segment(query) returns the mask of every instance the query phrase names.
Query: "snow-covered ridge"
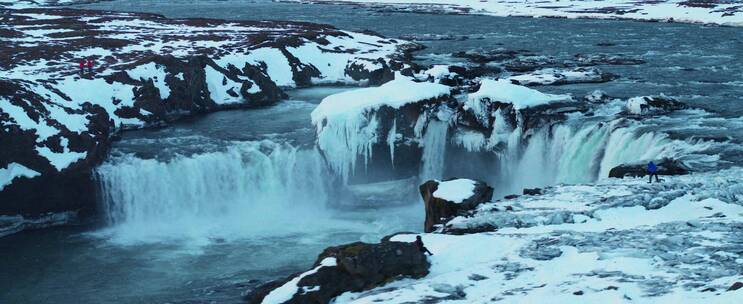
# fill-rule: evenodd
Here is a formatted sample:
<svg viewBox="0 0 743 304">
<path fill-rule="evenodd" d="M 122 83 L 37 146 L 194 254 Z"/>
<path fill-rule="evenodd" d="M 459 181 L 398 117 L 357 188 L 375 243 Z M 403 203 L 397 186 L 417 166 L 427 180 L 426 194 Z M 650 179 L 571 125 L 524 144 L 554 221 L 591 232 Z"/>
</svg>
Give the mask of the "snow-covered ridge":
<svg viewBox="0 0 743 304">
<path fill-rule="evenodd" d="M 588 185 L 565 185 L 544 189 L 543 195 L 525 196 L 480 205 L 473 215 L 456 217 L 447 224 L 451 228 L 471 229 L 487 225 L 496 231 L 454 235 L 435 233 L 421 235 L 425 246 L 432 251 L 430 275 L 418 280 L 400 280 L 368 291 L 343 294 L 335 299 L 335 303 L 365 303 L 381 301 L 388 303 L 455 300 L 464 303 L 528 303 L 585 303 L 737 303 L 743 295 L 743 289 L 727 290 L 736 282 L 741 281 L 740 228 L 743 223 L 743 188 L 738 180 L 743 171 L 740 167 L 720 171 L 684 176 L 665 177 L 663 182 L 650 184 L 644 179 L 611 179 Z M 413 242 L 415 235 L 406 234 L 392 237 L 392 241 Z"/>
<path fill-rule="evenodd" d="M 537 17 L 623 19 L 650 21 L 666 21 L 737 26 L 743 26 L 743 6 L 737 1 L 698 1 L 676 0 L 644 1 L 612 0 L 547 0 L 543 1 L 535 0 L 519 1 L 495 0 L 356 0 L 279 0 L 290 2 L 332 3 L 345 4 L 354 4 L 372 6 L 383 6 L 403 11 L 463 14 L 479 14 L 497 16 L 514 16 Z"/>
<path fill-rule="evenodd" d="M 394 71 L 411 67 L 400 58 L 413 45 L 407 42 L 361 33 L 342 31 L 326 25 L 272 21 L 230 21 L 206 19 L 169 19 L 159 15 L 63 9 L 2 9 L 2 22 L 0 52 L 9 55 L 0 57 L 0 145 L 11 148 L 0 160 L 0 170 L 11 172 L 1 183 L 5 189 L 29 178 L 91 167 L 104 157 L 111 136 L 121 129 L 141 128 L 165 123 L 183 116 L 239 107 L 269 105 L 285 97 L 282 89 L 320 84 L 377 84 Z M 80 71 L 78 62 L 92 58 L 94 68 Z M 24 199 L 19 197 L 3 197 L 4 191 L 0 193 L 0 201 Z M 20 175 L 17 165 L 31 170 Z"/>
</svg>

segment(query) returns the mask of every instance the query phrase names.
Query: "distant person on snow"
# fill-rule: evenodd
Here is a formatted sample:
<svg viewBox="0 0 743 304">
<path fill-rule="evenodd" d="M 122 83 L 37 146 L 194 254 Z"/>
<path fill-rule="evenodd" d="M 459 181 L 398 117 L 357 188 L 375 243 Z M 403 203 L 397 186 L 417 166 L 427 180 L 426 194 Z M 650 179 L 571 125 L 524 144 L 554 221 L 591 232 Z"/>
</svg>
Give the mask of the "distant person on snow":
<svg viewBox="0 0 743 304">
<path fill-rule="evenodd" d="M 92 57 L 88 57 L 87 60 L 87 65 L 89 73 L 92 73 L 93 71 L 93 61 Z"/>
<path fill-rule="evenodd" d="M 420 252 L 424 253 L 425 254 L 433 255 L 423 244 L 421 236 L 416 236 L 416 240 L 414 242 L 415 246 L 416 245 Z"/>
<path fill-rule="evenodd" d="M 660 182 L 657 172 L 657 167 L 655 163 L 651 161 L 650 161 L 647 166 L 647 170 L 649 175 L 649 183 L 652 183 L 652 179 L 654 175 L 655 176 L 656 182 Z"/>
<path fill-rule="evenodd" d="M 81 77 L 84 73 L 85 63 L 85 59 L 81 59 L 79 62 L 79 66 Z"/>
</svg>

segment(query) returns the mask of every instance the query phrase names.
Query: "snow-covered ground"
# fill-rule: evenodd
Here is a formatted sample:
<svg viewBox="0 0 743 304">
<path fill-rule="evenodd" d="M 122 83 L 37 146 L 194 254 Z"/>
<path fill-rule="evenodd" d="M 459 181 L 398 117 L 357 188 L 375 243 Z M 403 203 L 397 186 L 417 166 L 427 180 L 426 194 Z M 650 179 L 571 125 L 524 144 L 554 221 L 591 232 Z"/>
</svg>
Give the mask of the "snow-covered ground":
<svg viewBox="0 0 743 304">
<path fill-rule="evenodd" d="M 616 0 L 603 1 L 599 0 L 529 0 L 521 1 L 499 0 L 324 0 L 280 0 L 285 1 L 323 3 L 349 3 L 365 5 L 381 5 L 404 11 L 468 14 L 481 14 L 499 16 L 555 17 L 564 18 L 591 18 L 624 19 L 655 21 L 667 21 L 738 26 L 743 26 L 743 4 L 738 1 L 699 1 L 677 0 L 644 1 Z"/>
<path fill-rule="evenodd" d="M 545 189 L 543 195 L 525 196 L 480 205 L 473 215 L 454 218 L 446 225 L 461 228 L 472 228 L 487 224 L 499 229 L 494 232 L 454 235 L 435 233 L 421 235 L 426 246 L 435 254 L 429 258 L 432 265 L 428 276 L 419 280 L 404 279 L 362 293 L 346 293 L 337 298 L 335 303 L 400 303 L 423 302 L 475 303 L 739 303 L 743 295 L 743 290 L 726 291 L 733 283 L 742 280 L 743 263 L 741 237 L 743 222 L 743 186 L 739 182 L 743 169 L 733 168 L 722 171 L 664 178 L 664 182 L 648 184 L 646 179 L 605 179 L 590 185 L 561 185 Z M 416 235 L 397 235 L 392 240 L 412 242 Z M 505 211 L 508 205 L 514 210 Z"/>
</svg>

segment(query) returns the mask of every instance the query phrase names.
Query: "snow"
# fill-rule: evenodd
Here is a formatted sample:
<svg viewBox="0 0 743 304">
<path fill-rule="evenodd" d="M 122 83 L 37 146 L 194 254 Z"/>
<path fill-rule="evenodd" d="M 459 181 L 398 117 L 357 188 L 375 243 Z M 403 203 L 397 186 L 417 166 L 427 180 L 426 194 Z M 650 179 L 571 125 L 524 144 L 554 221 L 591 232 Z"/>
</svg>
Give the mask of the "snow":
<svg viewBox="0 0 743 304">
<path fill-rule="evenodd" d="M 421 235 L 425 246 L 435 254 L 429 258 L 431 265 L 430 274 L 420 280 L 403 279 L 363 292 L 347 292 L 336 298 L 334 303 L 408 303 L 412 302 L 501 303 L 738 303 L 743 291 L 725 291 L 733 283 L 741 280 L 737 255 L 729 253 L 740 251 L 738 227 L 743 223 L 743 189 L 738 180 L 743 168 L 732 168 L 719 171 L 667 177 L 663 183 L 648 184 L 645 179 L 610 179 L 587 185 L 561 185 L 545 189 L 545 194 L 481 204 L 473 217 L 460 216 L 447 224 L 459 227 L 472 227 L 487 223 L 499 228 L 496 232 L 455 235 L 435 233 Z M 393 236 L 392 241 L 413 242 L 415 233 Z M 505 206 L 511 206 L 514 211 L 505 211 Z"/>
<path fill-rule="evenodd" d="M 158 88 L 159 93 L 162 100 L 166 100 L 170 95 L 171 92 L 170 89 L 165 82 L 165 75 L 167 74 L 164 67 L 152 62 L 146 64 L 140 65 L 132 69 L 127 71 L 130 77 L 136 80 L 147 80 L 152 79 L 154 83 L 156 88 Z"/>
<path fill-rule="evenodd" d="M 263 299 L 262 303 L 267 304 L 280 304 L 288 301 L 299 291 L 299 287 L 297 284 L 305 277 L 317 273 L 322 267 L 333 267 L 337 266 L 337 260 L 333 257 L 329 257 L 322 260 L 318 266 L 309 271 L 305 272 L 294 278 L 280 287 L 273 290 Z"/>
<path fill-rule="evenodd" d="M 311 114 L 312 121 L 316 126 L 320 124 L 325 120 L 332 120 L 340 118 L 355 117 L 363 113 L 385 106 L 397 109 L 408 104 L 425 100 L 437 98 L 450 94 L 450 88 L 444 85 L 425 82 L 416 82 L 409 78 L 399 75 L 395 79 L 384 84 L 378 87 L 364 88 L 340 93 L 326 97 L 321 103 Z"/>
<path fill-rule="evenodd" d="M 489 79 L 483 79 L 480 88 L 477 92 L 469 94 L 465 103 L 465 108 L 479 109 L 484 99 L 488 99 L 493 102 L 500 102 L 513 104 L 514 109 L 519 110 L 540 105 L 542 105 L 557 101 L 562 101 L 571 99 L 570 95 L 560 95 L 546 94 L 523 86 L 512 84 L 509 80 L 501 79 L 497 80 Z"/>
<path fill-rule="evenodd" d="M 473 180 L 467 179 L 455 179 L 453 180 L 439 182 L 437 189 L 433 194 L 434 197 L 439 198 L 455 203 L 462 203 L 466 199 L 472 197 L 474 194 L 474 190 L 477 182 Z"/>
<path fill-rule="evenodd" d="M 224 75 L 210 66 L 205 66 L 206 80 L 211 99 L 218 104 L 231 104 L 244 102 L 242 96 L 234 97 L 228 94 L 227 91 L 231 89 L 239 96 L 241 84 L 229 79 Z M 257 88 L 257 85 L 253 85 L 250 89 Z"/>
<path fill-rule="evenodd" d="M 0 168 L 0 191 L 2 191 L 6 186 L 11 184 L 14 179 L 24 177 L 29 178 L 33 178 L 40 175 L 40 173 L 36 171 L 30 169 L 20 164 L 16 163 L 11 163 L 5 168 Z"/>
<path fill-rule="evenodd" d="M 61 171 L 76 162 L 87 157 L 87 152 L 72 152 L 68 147 L 68 139 L 63 137 L 61 140 L 61 144 L 63 148 L 63 152 L 59 153 L 53 151 L 47 147 L 37 147 L 36 150 L 40 156 L 44 157 L 48 160 L 51 165 L 57 169 L 57 171 Z"/>
<path fill-rule="evenodd" d="M 627 100 L 626 105 L 626 109 L 627 109 L 629 113 L 639 115 L 643 114 L 643 110 L 642 108 L 643 106 L 647 106 L 647 102 L 643 96 L 639 96 L 637 97 L 633 97 Z"/>
<path fill-rule="evenodd" d="M 735 26 L 743 26 L 743 15 L 739 12 L 729 16 L 724 16 L 727 9 L 735 9 L 740 5 L 734 1 L 724 2 L 715 2 L 716 7 L 694 7 L 683 5 L 684 0 L 636 1 L 612 0 L 530 0 L 521 1 L 501 0 L 430 0 L 426 1 L 414 0 L 345 0 L 339 2 L 357 3 L 367 5 L 381 4 L 399 8 L 410 8 L 417 11 L 450 12 L 459 14 L 464 13 L 498 16 L 562 17 L 567 18 L 591 18 L 645 20 L 651 21 L 658 20 L 691 23 L 713 24 Z M 309 2 L 320 2 L 339 3 L 335 0 L 310 0 Z M 308 2 L 307 0 L 290 0 L 297 2 Z"/>
<path fill-rule="evenodd" d="M 245 57 L 248 63 L 255 64 L 265 63 L 267 67 L 267 75 L 279 86 L 292 87 L 296 85 L 293 79 L 293 72 L 288 60 L 280 50 L 275 48 L 258 48 L 260 49 L 251 50 Z"/>
</svg>

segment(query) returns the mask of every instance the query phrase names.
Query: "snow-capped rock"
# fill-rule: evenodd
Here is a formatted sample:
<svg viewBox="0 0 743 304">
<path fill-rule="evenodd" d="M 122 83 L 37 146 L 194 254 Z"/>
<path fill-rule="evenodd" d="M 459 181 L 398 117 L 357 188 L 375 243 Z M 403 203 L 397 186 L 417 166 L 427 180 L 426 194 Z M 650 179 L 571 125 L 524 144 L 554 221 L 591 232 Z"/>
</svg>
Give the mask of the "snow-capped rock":
<svg viewBox="0 0 743 304">
<path fill-rule="evenodd" d="M 313 269 L 302 273 L 296 274 L 285 279 L 269 283 L 260 287 L 248 296 L 249 303 L 260 304 L 303 303 L 330 303 L 333 298 L 345 292 L 357 292 L 385 284 L 391 280 L 402 278 L 420 278 L 428 274 L 428 269 L 430 265 L 425 256 L 413 243 L 405 242 L 392 242 L 384 240 L 377 244 L 370 244 L 358 242 L 325 249 L 318 258 Z"/>
<path fill-rule="evenodd" d="M 396 149 L 403 143 L 411 149 L 417 149 L 409 142 L 405 143 L 405 139 L 414 138 L 416 133 L 416 123 L 425 116 L 450 100 L 450 87 L 444 85 L 425 82 L 417 82 L 398 73 L 395 79 L 378 87 L 353 90 L 326 97 L 310 115 L 317 131 L 317 144 L 325 156 L 331 169 L 340 175 L 345 183 L 355 173 L 358 161 L 363 161 L 366 166 L 375 155 L 391 155 L 385 158 L 388 166 L 394 166 L 395 162 L 394 158 Z M 377 162 L 377 169 L 383 170 L 382 162 Z"/>
<path fill-rule="evenodd" d="M 603 72 L 597 68 L 577 68 L 564 70 L 560 69 L 547 68 L 529 73 L 507 77 L 506 79 L 516 84 L 528 86 L 535 85 L 558 85 L 582 83 L 601 83 L 611 81 L 618 77 L 610 73 Z"/>
<path fill-rule="evenodd" d="M 685 109 L 686 105 L 675 99 L 662 95 L 657 96 L 639 96 L 628 99 L 625 106 L 627 113 L 635 115 L 656 114 L 662 114 L 681 109 Z"/>
<path fill-rule="evenodd" d="M 426 216 L 424 224 L 424 232 L 431 232 L 435 230 L 435 226 L 445 222 L 449 219 L 462 213 L 474 209 L 480 204 L 492 200 L 493 188 L 483 182 L 469 179 L 450 179 L 452 180 L 441 181 L 431 180 L 424 183 L 419 187 L 420 193 L 424 203 Z"/>
</svg>

